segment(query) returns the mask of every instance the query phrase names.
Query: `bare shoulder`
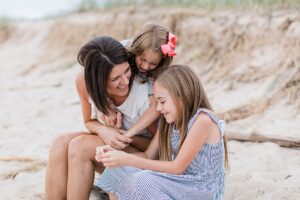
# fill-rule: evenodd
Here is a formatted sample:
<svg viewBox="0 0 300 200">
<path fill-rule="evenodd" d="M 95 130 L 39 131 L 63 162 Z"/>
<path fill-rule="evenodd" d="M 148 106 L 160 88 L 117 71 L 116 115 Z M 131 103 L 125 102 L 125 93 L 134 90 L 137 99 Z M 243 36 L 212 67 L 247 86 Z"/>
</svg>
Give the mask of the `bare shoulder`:
<svg viewBox="0 0 300 200">
<path fill-rule="evenodd" d="M 82 71 L 80 71 L 77 75 L 75 79 L 76 88 L 79 95 L 82 96 L 88 96 L 88 92 L 87 91 L 85 82 L 84 77 L 84 72 Z"/>
<path fill-rule="evenodd" d="M 78 72 L 78 74 L 76 76 L 75 80 L 76 86 L 80 86 L 84 84 L 85 85 L 84 77 L 84 73 L 85 72 L 82 71 Z"/>
<path fill-rule="evenodd" d="M 211 117 L 204 113 L 200 113 L 197 117 L 195 121 L 193 126 L 200 131 L 197 132 L 200 134 L 207 134 L 207 143 L 212 144 L 217 143 L 220 139 L 220 134 L 218 126 L 214 120 Z"/>
<path fill-rule="evenodd" d="M 208 117 L 208 114 L 201 112 L 197 117 L 195 121 L 195 123 L 200 124 L 207 126 L 212 126 L 216 125 L 214 121 L 213 120 L 209 115 Z"/>
</svg>

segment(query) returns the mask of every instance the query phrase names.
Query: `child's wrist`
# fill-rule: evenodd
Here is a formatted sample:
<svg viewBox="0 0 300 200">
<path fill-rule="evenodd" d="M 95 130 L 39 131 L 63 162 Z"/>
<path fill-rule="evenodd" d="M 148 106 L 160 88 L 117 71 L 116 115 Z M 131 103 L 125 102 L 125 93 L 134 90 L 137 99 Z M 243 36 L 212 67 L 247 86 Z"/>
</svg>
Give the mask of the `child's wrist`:
<svg viewBox="0 0 300 200">
<path fill-rule="evenodd" d="M 137 134 L 140 130 L 138 130 L 139 128 L 134 126 L 132 127 L 128 130 L 132 136 Z"/>
<path fill-rule="evenodd" d="M 134 158 L 133 154 L 131 154 L 127 153 L 126 165 L 129 166 L 133 166 L 134 168 L 134 160 L 133 162 Z"/>
<path fill-rule="evenodd" d="M 134 136 L 135 134 L 136 136 L 136 133 L 134 129 L 130 129 L 128 130 L 126 135 L 130 137 Z"/>
</svg>

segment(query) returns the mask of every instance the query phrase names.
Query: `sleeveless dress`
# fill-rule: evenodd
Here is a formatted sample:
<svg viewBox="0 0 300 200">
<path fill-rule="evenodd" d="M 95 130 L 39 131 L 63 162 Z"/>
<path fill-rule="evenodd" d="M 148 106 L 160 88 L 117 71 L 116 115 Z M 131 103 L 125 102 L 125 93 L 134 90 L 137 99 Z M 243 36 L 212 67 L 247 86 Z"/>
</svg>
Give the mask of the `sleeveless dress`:
<svg viewBox="0 0 300 200">
<path fill-rule="evenodd" d="M 198 115 L 202 112 L 207 114 L 217 125 L 219 127 L 221 138 L 219 142 L 215 144 L 209 144 L 205 143 L 186 170 L 182 175 L 169 174 L 150 170 L 143 170 L 136 168 L 127 166 L 105 170 L 96 183 L 96 185 L 103 189 L 106 193 L 113 193 L 120 200 L 169 200 L 173 199 L 184 200 L 218 200 L 222 199 L 224 188 L 225 171 L 224 168 L 224 142 L 223 137 L 225 124 L 223 120 L 218 120 L 216 116 L 210 111 L 206 109 L 200 108 L 194 116 L 190 120 L 188 126 L 188 131 L 189 131 Z M 177 153 L 177 146 L 179 142 L 180 135 L 179 131 L 173 128 L 172 137 L 172 144 L 173 158 L 175 160 Z"/>
</svg>

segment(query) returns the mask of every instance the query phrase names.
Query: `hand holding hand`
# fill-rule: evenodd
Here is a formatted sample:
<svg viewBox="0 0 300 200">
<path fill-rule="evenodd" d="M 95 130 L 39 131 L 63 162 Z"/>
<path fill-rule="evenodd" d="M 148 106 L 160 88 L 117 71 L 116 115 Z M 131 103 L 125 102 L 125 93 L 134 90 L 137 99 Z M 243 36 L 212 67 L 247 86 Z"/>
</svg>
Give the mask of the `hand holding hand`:
<svg viewBox="0 0 300 200">
<path fill-rule="evenodd" d="M 127 130 L 119 129 L 119 131 L 120 131 L 122 135 L 129 137 L 131 137 L 137 134 L 131 129 Z"/>
<path fill-rule="evenodd" d="M 130 137 L 123 135 L 122 134 L 118 129 L 109 127 L 106 127 L 101 136 L 104 142 L 108 145 L 109 145 L 114 148 L 119 150 L 123 149 L 129 145 L 132 141 L 132 140 Z"/>
</svg>

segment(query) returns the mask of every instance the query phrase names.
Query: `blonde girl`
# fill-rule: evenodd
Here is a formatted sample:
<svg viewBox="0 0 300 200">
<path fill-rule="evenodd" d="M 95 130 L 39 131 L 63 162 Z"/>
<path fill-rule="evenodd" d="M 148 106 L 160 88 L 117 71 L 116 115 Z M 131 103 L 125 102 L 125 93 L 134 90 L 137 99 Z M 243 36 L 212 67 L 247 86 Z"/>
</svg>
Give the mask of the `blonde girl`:
<svg viewBox="0 0 300 200">
<path fill-rule="evenodd" d="M 224 121 L 218 119 L 214 114 L 205 93 L 197 76 L 189 67 L 181 65 L 174 65 L 163 70 L 158 76 L 154 82 L 154 95 L 157 102 L 157 109 L 161 114 L 161 121 L 159 129 L 154 138 L 145 152 L 136 154 L 130 154 L 116 150 L 109 146 L 103 146 L 97 149 L 96 160 L 100 161 L 107 167 L 97 185 L 110 194 L 111 199 L 117 198 L 122 200 L 131 199 L 187 199 L 191 200 L 196 199 L 222 199 L 222 195 L 224 191 L 225 166 L 227 162 L 227 152 L 226 141 L 224 138 Z"/>
</svg>

